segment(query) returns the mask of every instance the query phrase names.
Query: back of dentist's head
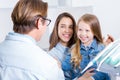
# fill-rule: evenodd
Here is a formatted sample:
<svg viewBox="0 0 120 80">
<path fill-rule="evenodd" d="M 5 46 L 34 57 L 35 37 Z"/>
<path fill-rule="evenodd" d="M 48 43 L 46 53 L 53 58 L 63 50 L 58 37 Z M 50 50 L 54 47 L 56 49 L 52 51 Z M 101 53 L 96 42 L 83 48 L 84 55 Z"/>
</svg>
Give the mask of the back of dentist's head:
<svg viewBox="0 0 120 80">
<path fill-rule="evenodd" d="M 47 3 L 42 1 L 43 0 L 19 0 L 14 8 L 12 13 L 11 16 L 13 23 L 13 28 L 14 32 L 25 34 L 30 32 L 32 30 L 37 27 L 36 23 L 37 25 L 37 21 L 41 16 L 43 17 L 47 17 L 47 11 L 48 5 Z"/>
</svg>

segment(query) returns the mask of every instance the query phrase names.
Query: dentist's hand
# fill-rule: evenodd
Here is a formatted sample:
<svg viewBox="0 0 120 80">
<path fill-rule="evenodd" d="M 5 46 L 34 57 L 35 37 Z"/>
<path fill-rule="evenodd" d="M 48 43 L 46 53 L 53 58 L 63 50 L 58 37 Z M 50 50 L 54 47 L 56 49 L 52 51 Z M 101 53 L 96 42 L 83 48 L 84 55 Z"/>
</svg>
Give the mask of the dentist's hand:
<svg viewBox="0 0 120 80">
<path fill-rule="evenodd" d="M 108 33 L 107 38 L 104 42 L 104 43 L 106 46 L 110 44 L 110 43 L 114 41 L 114 38 L 110 35 Z M 104 38 L 103 37 L 103 39 L 104 39 Z"/>
</svg>

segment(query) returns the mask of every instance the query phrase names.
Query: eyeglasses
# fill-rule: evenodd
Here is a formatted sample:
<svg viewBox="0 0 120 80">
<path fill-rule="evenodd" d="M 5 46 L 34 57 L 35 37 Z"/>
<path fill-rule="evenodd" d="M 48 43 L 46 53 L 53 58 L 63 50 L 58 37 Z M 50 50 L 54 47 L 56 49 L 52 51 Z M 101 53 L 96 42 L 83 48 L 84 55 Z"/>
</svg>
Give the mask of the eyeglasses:
<svg viewBox="0 0 120 80">
<path fill-rule="evenodd" d="M 40 15 L 40 17 L 44 20 L 45 20 L 47 26 L 49 26 L 49 25 L 51 22 L 51 20 L 47 18 Z"/>
</svg>

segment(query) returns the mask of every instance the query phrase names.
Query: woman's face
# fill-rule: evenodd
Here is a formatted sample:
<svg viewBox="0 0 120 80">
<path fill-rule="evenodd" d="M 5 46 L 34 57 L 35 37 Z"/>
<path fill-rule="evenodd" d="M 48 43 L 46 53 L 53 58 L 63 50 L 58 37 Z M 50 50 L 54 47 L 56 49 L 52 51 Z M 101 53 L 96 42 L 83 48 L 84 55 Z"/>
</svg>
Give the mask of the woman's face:
<svg viewBox="0 0 120 80">
<path fill-rule="evenodd" d="M 77 35 L 81 42 L 86 46 L 87 46 L 93 41 L 94 35 L 89 25 L 83 21 L 80 21 L 78 25 L 78 28 Z"/>
<path fill-rule="evenodd" d="M 65 46 L 67 46 L 67 44 L 71 38 L 73 34 L 73 24 L 72 20 L 68 17 L 63 17 L 60 21 L 58 25 L 58 35 L 60 39 L 60 42 Z"/>
</svg>

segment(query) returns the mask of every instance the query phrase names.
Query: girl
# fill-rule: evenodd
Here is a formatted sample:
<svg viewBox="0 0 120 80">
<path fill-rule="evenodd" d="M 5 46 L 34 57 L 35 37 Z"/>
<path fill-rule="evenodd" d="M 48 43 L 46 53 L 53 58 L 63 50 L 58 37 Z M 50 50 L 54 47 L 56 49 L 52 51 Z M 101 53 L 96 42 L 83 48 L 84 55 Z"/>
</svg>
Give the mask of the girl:
<svg viewBox="0 0 120 80">
<path fill-rule="evenodd" d="M 76 24 L 74 19 L 72 15 L 68 13 L 65 12 L 65 13 L 60 14 L 57 18 L 55 23 L 53 31 L 50 37 L 50 45 L 49 49 L 50 51 L 48 53 L 59 61 L 60 61 L 61 64 L 64 60 L 66 56 L 70 55 L 69 50 L 69 49 L 76 41 L 76 29 L 75 31 L 76 27 Z M 73 77 L 71 74 L 72 69 L 71 71 L 64 71 L 65 76 L 66 80 L 71 80 Z M 88 70 L 85 74 L 85 77 L 87 74 L 88 78 L 87 80 L 89 80 L 89 77 L 94 74 L 89 72 L 92 70 Z M 83 77 L 79 77 L 83 80 L 85 78 Z"/>
<path fill-rule="evenodd" d="M 71 52 L 71 56 L 68 56 L 66 58 L 63 62 L 62 65 L 63 70 L 69 70 L 73 69 L 71 67 L 73 65 L 75 70 L 76 70 L 77 73 L 85 68 L 90 61 L 102 50 L 103 50 L 105 46 L 104 47 L 103 42 L 100 26 L 100 24 L 96 16 L 91 14 L 86 14 L 82 16 L 79 20 L 77 24 L 77 36 L 78 38 L 74 46 L 72 47 Z M 106 73 L 95 71 L 95 74 L 90 78 L 97 80 L 110 80 L 110 79 L 107 73 Z M 93 67 L 92 65 L 93 68 L 97 68 L 97 64 L 96 63 Z M 78 76 L 78 77 L 82 75 L 83 74 L 80 74 L 76 76 Z M 71 63 L 70 61 L 69 57 L 70 58 L 71 57 Z M 73 74 L 75 74 L 74 72 Z M 79 80 L 79 78 L 77 79 Z M 72 65 L 71 64 L 72 62 Z"/>
</svg>

